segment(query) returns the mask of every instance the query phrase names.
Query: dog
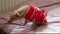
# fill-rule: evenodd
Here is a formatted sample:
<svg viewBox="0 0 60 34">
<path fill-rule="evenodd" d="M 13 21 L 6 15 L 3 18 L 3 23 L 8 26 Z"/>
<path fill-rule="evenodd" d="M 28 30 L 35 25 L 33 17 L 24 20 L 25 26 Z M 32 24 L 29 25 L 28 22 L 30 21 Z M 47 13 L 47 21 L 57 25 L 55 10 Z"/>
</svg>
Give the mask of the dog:
<svg viewBox="0 0 60 34">
<path fill-rule="evenodd" d="M 44 9 L 40 9 L 35 6 L 31 4 L 27 4 L 27 5 L 21 7 L 13 11 L 12 11 L 10 16 L 11 18 L 8 22 L 8 23 L 12 23 L 11 22 L 16 20 L 20 18 L 25 18 L 25 24 L 24 25 L 26 25 L 26 23 L 31 22 L 29 21 L 33 22 L 34 27 L 35 26 L 38 26 L 47 24 L 47 22 L 46 17 L 47 13 Z"/>
</svg>

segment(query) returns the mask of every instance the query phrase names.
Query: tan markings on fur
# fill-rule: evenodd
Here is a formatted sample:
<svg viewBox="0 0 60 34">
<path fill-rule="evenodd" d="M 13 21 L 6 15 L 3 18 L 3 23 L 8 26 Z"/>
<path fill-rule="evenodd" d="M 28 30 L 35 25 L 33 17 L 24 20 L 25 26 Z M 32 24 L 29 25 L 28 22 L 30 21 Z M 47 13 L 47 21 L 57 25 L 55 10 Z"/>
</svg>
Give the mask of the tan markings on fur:
<svg viewBox="0 0 60 34">
<path fill-rule="evenodd" d="M 29 7 L 29 5 L 24 5 L 26 6 L 22 6 L 22 7 L 15 10 L 10 14 L 10 18 L 11 17 L 9 21 L 7 22 L 11 22 L 10 23 L 18 19 L 23 18 L 27 11 L 28 11 Z M 17 15 L 17 16 L 16 17 L 16 15 Z"/>
<path fill-rule="evenodd" d="M 29 8 L 29 6 L 27 5 L 25 6 L 24 6 L 20 9 L 22 10 L 18 12 L 17 15 L 22 16 L 20 17 L 24 17 L 27 12 L 28 12 Z"/>
<path fill-rule="evenodd" d="M 27 5 L 23 6 L 22 7 L 17 9 L 18 10 L 14 10 L 11 14 L 12 17 L 16 15 L 17 14 L 19 16 L 24 16 L 27 11 L 29 8 L 29 6 Z"/>
<path fill-rule="evenodd" d="M 12 12 L 11 12 L 10 16 L 11 18 L 17 14 L 18 16 L 22 15 L 20 13 L 26 12 L 22 10 L 25 10 L 26 7 L 27 10 L 28 6 L 27 4 L 26 6 L 22 6 L 22 7 L 17 9 Z"/>
</svg>

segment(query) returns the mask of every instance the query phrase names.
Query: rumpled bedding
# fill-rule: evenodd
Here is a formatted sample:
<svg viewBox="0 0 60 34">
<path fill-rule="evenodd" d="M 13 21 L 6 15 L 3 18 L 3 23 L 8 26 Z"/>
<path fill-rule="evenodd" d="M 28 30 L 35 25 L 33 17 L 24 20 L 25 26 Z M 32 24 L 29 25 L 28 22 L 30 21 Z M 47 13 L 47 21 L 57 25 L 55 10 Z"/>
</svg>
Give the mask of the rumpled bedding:
<svg viewBox="0 0 60 34">
<path fill-rule="evenodd" d="M 16 23 L 21 25 L 15 25 L 15 24 L 6 24 L 7 22 L 10 19 L 10 16 L 8 14 L 2 14 L 2 15 L 0 15 L 0 17 L 2 17 L 8 20 L 5 20 L 0 18 L 0 28 L 2 28 L 5 32 L 9 34 L 14 34 L 14 33 L 17 34 L 18 33 L 18 34 L 28 34 L 28 33 L 33 33 L 33 34 L 36 34 L 36 33 L 41 33 L 41 32 L 44 32 L 44 33 L 52 33 L 52 32 L 55 32 L 56 33 L 57 32 L 58 33 L 60 30 L 56 30 L 57 29 L 60 28 L 60 27 L 54 26 L 54 23 L 58 23 L 58 24 L 55 24 L 55 25 L 60 25 L 60 8 L 58 8 L 48 11 L 46 18 L 47 18 L 48 24 L 44 26 L 41 26 L 37 28 L 35 31 L 32 29 L 32 25 L 34 23 L 30 22 L 26 24 L 26 26 L 23 26 L 24 23 L 24 18 L 20 19 L 20 20 L 16 20 L 16 21 L 14 21 L 13 23 Z M 51 30 L 49 28 L 53 28 Z M 51 23 L 53 23 L 51 24 Z M 53 25 L 51 26 L 51 25 Z M 57 28 L 56 27 L 57 27 Z M 55 29 L 55 30 L 54 30 Z"/>
<path fill-rule="evenodd" d="M 47 15 L 47 21 L 49 22 L 60 21 L 60 8 L 55 8 L 57 9 L 50 10 Z"/>
</svg>

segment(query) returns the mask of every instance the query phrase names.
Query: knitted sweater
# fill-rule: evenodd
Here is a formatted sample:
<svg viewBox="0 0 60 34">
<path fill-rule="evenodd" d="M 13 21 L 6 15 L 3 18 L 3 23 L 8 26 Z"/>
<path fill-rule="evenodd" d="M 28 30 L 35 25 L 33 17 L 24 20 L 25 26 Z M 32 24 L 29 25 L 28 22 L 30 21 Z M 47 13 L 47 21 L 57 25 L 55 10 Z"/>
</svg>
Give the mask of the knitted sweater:
<svg viewBox="0 0 60 34">
<path fill-rule="evenodd" d="M 25 14 L 25 19 L 30 21 L 35 20 L 35 21 L 45 23 L 43 24 L 47 23 L 46 17 L 44 15 L 44 10 L 43 9 L 39 10 L 34 6 L 31 4 L 29 4 L 30 9 L 29 10 L 27 14 Z"/>
</svg>

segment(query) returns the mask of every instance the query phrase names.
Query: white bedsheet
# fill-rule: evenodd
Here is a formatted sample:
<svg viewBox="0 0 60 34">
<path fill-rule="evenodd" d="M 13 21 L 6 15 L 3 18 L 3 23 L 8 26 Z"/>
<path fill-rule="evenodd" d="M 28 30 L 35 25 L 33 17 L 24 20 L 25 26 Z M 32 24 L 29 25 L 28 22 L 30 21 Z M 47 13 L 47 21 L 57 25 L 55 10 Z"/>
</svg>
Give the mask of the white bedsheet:
<svg viewBox="0 0 60 34">
<path fill-rule="evenodd" d="M 48 11 L 47 16 L 48 17 L 46 17 L 48 22 L 60 21 L 60 8 L 58 8 Z"/>
</svg>

